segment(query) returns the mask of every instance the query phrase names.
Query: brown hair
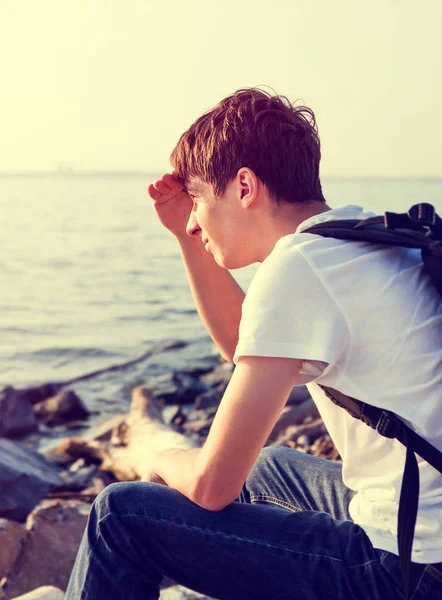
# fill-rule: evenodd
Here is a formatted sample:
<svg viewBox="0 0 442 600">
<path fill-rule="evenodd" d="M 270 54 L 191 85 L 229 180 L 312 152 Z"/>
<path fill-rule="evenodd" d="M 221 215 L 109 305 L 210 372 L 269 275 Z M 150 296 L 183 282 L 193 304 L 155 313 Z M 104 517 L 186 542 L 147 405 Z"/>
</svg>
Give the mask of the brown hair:
<svg viewBox="0 0 442 600">
<path fill-rule="evenodd" d="M 307 106 L 295 106 L 285 96 L 273 95 L 257 88 L 239 90 L 221 101 L 217 106 L 199 118 L 181 137 L 171 156 L 171 162 L 180 181 L 185 185 L 191 177 L 197 177 L 212 186 L 216 196 L 222 195 L 228 183 L 234 178 L 241 167 L 249 167 L 265 185 L 275 200 L 293 203 L 311 200 L 325 201 L 319 177 L 320 143 L 314 113 Z"/>
</svg>

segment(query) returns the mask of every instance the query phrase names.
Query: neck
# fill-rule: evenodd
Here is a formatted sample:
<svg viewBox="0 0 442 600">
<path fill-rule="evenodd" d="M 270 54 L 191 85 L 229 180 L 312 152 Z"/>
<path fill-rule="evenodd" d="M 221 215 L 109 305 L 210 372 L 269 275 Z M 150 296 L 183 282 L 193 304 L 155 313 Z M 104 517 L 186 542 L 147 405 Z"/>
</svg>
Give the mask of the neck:
<svg viewBox="0 0 442 600">
<path fill-rule="evenodd" d="M 262 262 L 272 251 L 278 240 L 287 235 L 295 233 L 300 224 L 311 217 L 331 210 L 329 206 L 324 202 L 320 202 L 315 200 L 311 200 L 301 204 L 293 205 L 288 204 L 280 206 L 273 205 L 272 209 L 263 224 L 261 240 L 265 240 L 261 246 L 259 251 L 260 257 L 259 262 Z M 271 225 L 269 226 L 269 219 Z"/>
</svg>

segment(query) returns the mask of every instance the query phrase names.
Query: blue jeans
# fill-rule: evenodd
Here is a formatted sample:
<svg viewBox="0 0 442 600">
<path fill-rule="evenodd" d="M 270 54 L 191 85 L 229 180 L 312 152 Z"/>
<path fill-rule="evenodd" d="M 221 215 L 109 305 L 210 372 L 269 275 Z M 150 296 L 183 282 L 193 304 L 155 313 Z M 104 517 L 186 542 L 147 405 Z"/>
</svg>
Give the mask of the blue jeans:
<svg viewBox="0 0 442 600">
<path fill-rule="evenodd" d="M 153 600 L 159 598 L 159 586 L 164 575 L 185 586 L 213 597 L 226 600 L 296 600 L 352 599 L 390 600 L 403 598 L 398 557 L 388 552 L 374 549 L 364 531 L 349 518 L 348 506 L 352 493 L 342 484 L 341 465 L 283 447 L 264 448 L 249 475 L 239 499 L 221 511 L 212 513 L 197 506 L 178 492 L 165 486 L 141 482 L 111 484 L 99 495 L 94 503 L 67 590 L 66 600 Z M 442 566 L 413 564 L 410 576 L 414 600 L 442 599 Z"/>
</svg>

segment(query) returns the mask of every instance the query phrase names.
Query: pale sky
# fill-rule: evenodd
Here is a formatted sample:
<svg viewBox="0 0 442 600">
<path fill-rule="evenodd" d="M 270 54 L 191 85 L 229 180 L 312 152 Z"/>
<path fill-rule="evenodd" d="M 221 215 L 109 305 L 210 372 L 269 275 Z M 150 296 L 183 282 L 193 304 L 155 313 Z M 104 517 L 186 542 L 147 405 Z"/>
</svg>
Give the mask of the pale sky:
<svg viewBox="0 0 442 600">
<path fill-rule="evenodd" d="M 238 88 L 266 84 L 292 100 L 301 99 L 315 111 L 322 143 L 324 176 L 367 176 L 442 177 L 442 0 L 224 0 L 0 0 L 0 171 L 52 170 L 61 164 L 71 164 L 75 170 L 139 170 L 157 172 L 169 169 L 169 156 L 180 134 L 203 112 Z"/>
</svg>

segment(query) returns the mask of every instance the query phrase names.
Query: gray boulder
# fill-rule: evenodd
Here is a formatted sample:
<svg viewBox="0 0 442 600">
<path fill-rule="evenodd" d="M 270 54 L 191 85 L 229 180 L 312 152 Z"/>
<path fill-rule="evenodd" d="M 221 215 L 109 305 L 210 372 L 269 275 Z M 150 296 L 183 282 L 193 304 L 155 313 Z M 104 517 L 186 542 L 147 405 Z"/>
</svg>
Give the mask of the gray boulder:
<svg viewBox="0 0 442 600">
<path fill-rule="evenodd" d="M 18 521 L 24 521 L 29 513 L 48 492 L 61 484 L 57 468 L 46 461 L 44 456 L 20 443 L 0 438 L 0 517 Z"/>
<path fill-rule="evenodd" d="M 90 510 L 90 505 L 85 502 L 44 500 L 29 516 L 26 523 L 28 534 L 25 546 L 8 579 L 5 591 L 7 600 L 28 592 L 42 586 L 54 586 L 62 590 L 66 590 Z"/>
<path fill-rule="evenodd" d="M 61 385 L 53 383 L 47 383 L 42 385 L 34 387 L 25 388 L 17 390 L 23 398 L 33 405 L 38 402 L 53 396 L 57 394 L 60 389 Z"/>
<path fill-rule="evenodd" d="M 38 417 L 42 419 L 49 425 L 53 425 L 72 420 L 88 418 L 89 412 L 79 397 L 72 391 L 63 391 L 56 395 L 39 402 L 34 405 L 34 410 Z"/>
<path fill-rule="evenodd" d="M 178 372 L 172 372 L 149 379 L 147 386 L 152 395 L 157 399 L 163 401 L 167 404 L 184 404 L 193 402 L 197 395 L 208 389 L 208 386 L 187 374 Z"/>
<path fill-rule="evenodd" d="M 0 437 L 15 437 L 35 431 L 38 427 L 38 423 L 32 407 L 28 400 L 20 394 L 21 393 L 10 386 L 0 387 Z"/>
<path fill-rule="evenodd" d="M 17 522 L 4 519 L 0 519 L 0 580 L 9 574 L 19 555 L 26 538 L 27 532 L 25 528 Z"/>
</svg>

